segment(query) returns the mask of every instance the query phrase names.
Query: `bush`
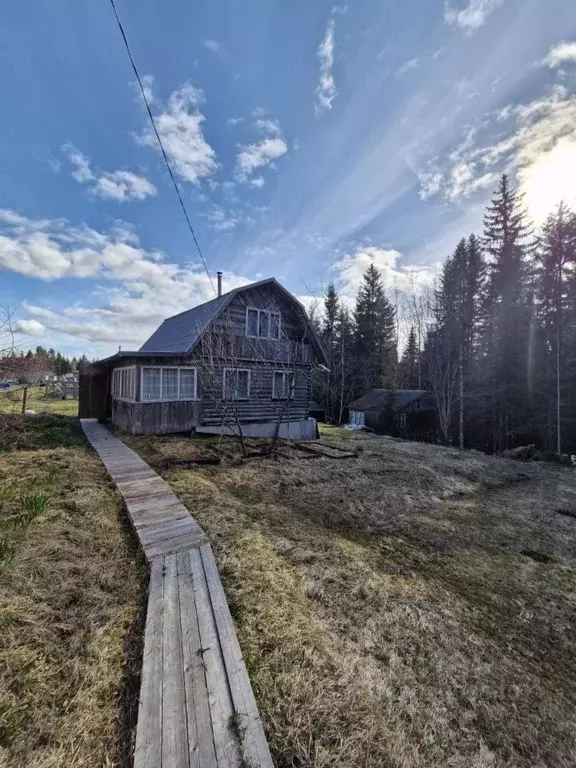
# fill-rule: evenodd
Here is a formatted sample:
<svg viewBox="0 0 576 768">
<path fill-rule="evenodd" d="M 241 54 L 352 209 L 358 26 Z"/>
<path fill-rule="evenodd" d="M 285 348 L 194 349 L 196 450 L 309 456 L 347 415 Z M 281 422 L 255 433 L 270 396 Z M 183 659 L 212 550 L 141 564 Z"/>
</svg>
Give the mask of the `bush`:
<svg viewBox="0 0 576 768">
<path fill-rule="evenodd" d="M 502 455 L 506 458 L 523 461 L 528 461 L 534 459 L 538 451 L 535 444 L 524 446 L 519 446 L 515 448 L 504 451 Z"/>
</svg>

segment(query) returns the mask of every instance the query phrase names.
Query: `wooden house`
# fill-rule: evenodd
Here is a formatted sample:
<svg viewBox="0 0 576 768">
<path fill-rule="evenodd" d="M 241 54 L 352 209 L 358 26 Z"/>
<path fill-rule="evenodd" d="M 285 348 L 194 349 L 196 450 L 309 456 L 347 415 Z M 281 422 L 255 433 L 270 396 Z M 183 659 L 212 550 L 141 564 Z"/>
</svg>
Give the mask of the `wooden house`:
<svg viewBox="0 0 576 768">
<path fill-rule="evenodd" d="M 436 431 L 436 411 L 432 395 L 425 390 L 387 389 L 374 389 L 349 404 L 349 423 L 358 426 L 364 426 L 379 433 L 390 434 L 411 439 L 432 439 Z"/>
<path fill-rule="evenodd" d="M 80 415 L 111 420 L 119 429 L 136 434 L 157 434 L 177 432 L 198 432 L 270 436 L 276 433 L 283 437 L 312 438 L 316 437 L 316 423 L 309 416 L 312 365 L 326 364 L 325 354 L 300 302 L 273 278 L 264 280 L 221 294 L 219 274 L 219 295 L 212 300 L 165 320 L 138 351 L 123 351 L 82 369 L 80 379 Z"/>
</svg>

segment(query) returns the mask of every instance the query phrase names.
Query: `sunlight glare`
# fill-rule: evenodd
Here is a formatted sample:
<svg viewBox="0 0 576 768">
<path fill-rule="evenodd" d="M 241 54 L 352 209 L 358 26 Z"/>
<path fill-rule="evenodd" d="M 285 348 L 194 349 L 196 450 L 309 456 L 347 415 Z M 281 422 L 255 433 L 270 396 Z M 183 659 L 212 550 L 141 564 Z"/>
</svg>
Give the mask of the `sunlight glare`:
<svg viewBox="0 0 576 768">
<path fill-rule="evenodd" d="M 554 211 L 561 201 L 572 207 L 576 207 L 576 142 L 572 139 L 566 138 L 559 141 L 551 151 L 540 156 L 537 161 L 522 172 L 520 189 L 525 195 L 525 201 L 529 214 L 536 224 L 540 225 L 550 213 Z"/>
</svg>

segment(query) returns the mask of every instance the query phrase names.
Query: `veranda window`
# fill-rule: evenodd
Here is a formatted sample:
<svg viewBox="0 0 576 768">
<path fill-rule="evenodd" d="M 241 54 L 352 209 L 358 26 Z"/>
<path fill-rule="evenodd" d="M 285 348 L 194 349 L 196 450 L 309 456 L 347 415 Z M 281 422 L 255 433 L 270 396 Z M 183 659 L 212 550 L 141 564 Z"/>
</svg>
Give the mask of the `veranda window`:
<svg viewBox="0 0 576 768">
<path fill-rule="evenodd" d="M 136 392 L 136 371 L 135 367 L 124 367 L 122 368 L 115 368 L 112 373 L 112 382 L 111 391 L 112 397 L 116 399 L 135 400 Z"/>
<path fill-rule="evenodd" d="M 144 366 L 141 372 L 141 400 L 147 402 L 160 401 L 193 400 L 197 398 L 196 377 L 196 369 L 189 367 L 163 366 Z"/>
</svg>

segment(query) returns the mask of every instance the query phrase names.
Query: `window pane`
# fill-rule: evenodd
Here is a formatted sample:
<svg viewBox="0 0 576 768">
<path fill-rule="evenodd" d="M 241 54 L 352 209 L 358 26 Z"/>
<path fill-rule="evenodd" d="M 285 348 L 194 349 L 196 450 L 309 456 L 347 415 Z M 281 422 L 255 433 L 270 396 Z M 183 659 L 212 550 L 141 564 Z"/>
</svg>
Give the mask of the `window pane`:
<svg viewBox="0 0 576 768">
<path fill-rule="evenodd" d="M 247 323 L 246 336 L 258 336 L 258 311 L 253 309 L 247 309 Z"/>
<path fill-rule="evenodd" d="M 285 377 L 284 373 L 280 372 L 275 372 L 273 375 L 273 398 L 281 398 L 285 397 Z"/>
<path fill-rule="evenodd" d="M 238 371 L 237 380 L 237 399 L 247 399 L 249 395 L 249 371 Z"/>
<path fill-rule="evenodd" d="M 143 368 L 143 376 L 142 381 L 143 385 L 142 400 L 155 400 L 160 399 L 160 369 L 156 368 Z"/>
<path fill-rule="evenodd" d="M 191 369 L 180 369 L 180 399 L 192 399 L 195 395 L 195 370 Z"/>
<path fill-rule="evenodd" d="M 162 369 L 162 399 L 178 399 L 178 370 L 173 368 Z"/>
<path fill-rule="evenodd" d="M 267 312 L 261 311 L 259 315 L 259 336 L 265 338 L 269 336 L 268 329 L 268 322 L 269 316 Z"/>
<path fill-rule="evenodd" d="M 270 313 L 270 321 L 269 334 L 271 338 L 279 338 L 280 324 L 280 315 L 276 313 Z"/>
<path fill-rule="evenodd" d="M 233 371 L 225 368 L 223 375 L 223 396 L 225 400 L 233 399 L 233 393 L 234 395 L 233 386 Z"/>
</svg>

